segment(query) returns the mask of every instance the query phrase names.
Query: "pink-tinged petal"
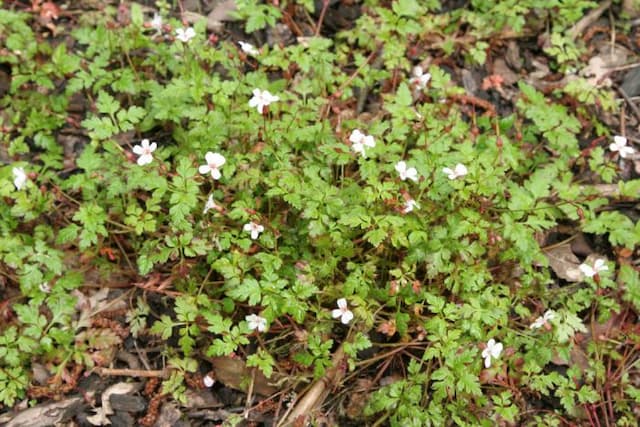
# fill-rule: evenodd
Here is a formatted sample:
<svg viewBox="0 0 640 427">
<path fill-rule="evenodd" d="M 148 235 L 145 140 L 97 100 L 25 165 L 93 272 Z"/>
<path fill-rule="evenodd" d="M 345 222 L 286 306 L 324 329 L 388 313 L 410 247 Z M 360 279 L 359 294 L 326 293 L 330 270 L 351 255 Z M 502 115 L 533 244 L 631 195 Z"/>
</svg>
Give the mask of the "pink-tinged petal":
<svg viewBox="0 0 640 427">
<path fill-rule="evenodd" d="M 342 310 L 338 309 L 333 309 L 332 312 L 332 317 L 335 318 L 341 317 L 343 313 Z"/>
<path fill-rule="evenodd" d="M 341 298 L 337 300 L 337 305 L 340 309 L 344 309 L 343 310 L 347 308 L 347 302 L 345 298 Z"/>
<path fill-rule="evenodd" d="M 206 163 L 210 165 L 214 163 L 214 153 L 209 151 L 205 155 L 205 159 Z"/>
<path fill-rule="evenodd" d="M 151 158 L 152 159 L 150 155 L 141 155 L 137 160 L 137 164 L 141 166 L 143 166 L 151 162 Z"/>
<path fill-rule="evenodd" d="M 143 147 L 140 145 L 135 145 L 132 149 L 133 153 L 137 155 L 142 155 L 144 151 Z"/>
<path fill-rule="evenodd" d="M 150 152 L 154 152 L 157 148 L 157 144 L 158 143 L 154 142 L 149 145 L 149 150 Z"/>
<path fill-rule="evenodd" d="M 253 228 L 251 223 L 248 223 L 243 226 L 243 230 L 246 232 L 248 232 L 252 231 L 252 227 Z"/>
<path fill-rule="evenodd" d="M 199 173 L 201 174 L 205 174 L 209 173 L 211 169 L 210 168 L 207 163 L 204 165 L 200 165 L 198 169 Z"/>
<path fill-rule="evenodd" d="M 484 365 L 486 369 L 490 368 L 491 364 L 491 356 L 488 356 L 484 358 Z"/>
<path fill-rule="evenodd" d="M 221 178 L 221 174 L 219 170 L 220 169 L 215 168 L 213 169 L 211 169 L 211 175 L 214 180 L 218 180 Z"/>
<path fill-rule="evenodd" d="M 224 156 L 223 156 L 219 153 L 213 153 L 213 155 L 211 157 L 212 161 L 208 162 L 214 164 L 218 167 L 219 167 L 225 164 L 226 160 Z"/>
</svg>

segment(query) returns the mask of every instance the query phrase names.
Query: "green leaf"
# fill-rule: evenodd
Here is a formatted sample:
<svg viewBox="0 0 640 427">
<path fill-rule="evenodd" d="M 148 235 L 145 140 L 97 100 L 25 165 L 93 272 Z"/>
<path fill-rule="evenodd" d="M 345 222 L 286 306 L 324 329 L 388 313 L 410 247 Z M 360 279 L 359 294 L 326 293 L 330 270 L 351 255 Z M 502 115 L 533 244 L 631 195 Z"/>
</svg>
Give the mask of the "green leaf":
<svg viewBox="0 0 640 427">
<path fill-rule="evenodd" d="M 171 318 L 167 315 L 162 315 L 160 320 L 154 322 L 150 332 L 157 335 L 160 335 L 163 340 L 167 340 L 172 336 L 173 328 L 175 325 Z"/>
</svg>

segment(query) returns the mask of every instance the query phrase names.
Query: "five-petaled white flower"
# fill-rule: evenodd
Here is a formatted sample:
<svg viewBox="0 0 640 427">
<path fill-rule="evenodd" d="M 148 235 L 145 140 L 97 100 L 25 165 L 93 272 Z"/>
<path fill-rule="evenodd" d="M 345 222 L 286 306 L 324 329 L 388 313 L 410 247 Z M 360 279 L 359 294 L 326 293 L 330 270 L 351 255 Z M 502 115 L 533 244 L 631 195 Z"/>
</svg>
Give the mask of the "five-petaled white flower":
<svg viewBox="0 0 640 427">
<path fill-rule="evenodd" d="M 414 67 L 412 73 L 413 77 L 410 79 L 410 83 L 420 89 L 424 89 L 432 77 L 430 73 L 424 73 L 423 68 L 419 66 Z"/>
<path fill-rule="evenodd" d="M 150 27 L 154 29 L 160 34 L 163 30 L 163 20 L 161 15 L 157 13 L 154 13 L 153 19 L 151 21 L 149 25 Z"/>
<path fill-rule="evenodd" d="M 634 153 L 635 151 L 633 147 L 627 146 L 627 138 L 623 136 L 614 136 L 614 142 L 609 145 L 609 149 L 613 152 L 619 152 L 620 156 L 624 158 Z"/>
<path fill-rule="evenodd" d="M 267 321 L 266 319 L 255 314 L 245 316 L 245 320 L 247 321 L 249 329 L 253 330 L 257 330 L 260 332 L 265 332 L 267 329 Z"/>
<path fill-rule="evenodd" d="M 487 343 L 486 348 L 482 352 L 482 356 L 484 359 L 484 364 L 485 368 L 489 368 L 491 365 L 491 359 L 494 358 L 498 359 L 503 349 L 503 344 L 495 341 L 492 337 Z"/>
<path fill-rule="evenodd" d="M 418 180 L 417 170 L 413 167 L 407 167 L 406 161 L 399 161 L 395 166 L 396 171 L 398 172 L 402 181 L 409 179 L 415 182 Z"/>
<path fill-rule="evenodd" d="M 206 214 L 209 210 L 218 208 L 217 204 L 215 203 L 213 199 L 213 195 L 209 195 L 208 199 L 203 210 L 203 214 Z"/>
<path fill-rule="evenodd" d="M 341 318 L 341 323 L 346 325 L 352 320 L 354 316 L 352 312 L 348 309 L 347 302 L 345 298 L 339 298 L 337 302 L 338 309 L 332 309 L 332 318 Z"/>
<path fill-rule="evenodd" d="M 373 136 L 362 133 L 359 129 L 354 129 L 349 137 L 349 141 L 353 143 L 351 147 L 353 151 L 360 154 L 366 158 L 365 147 L 374 148 L 375 146 L 375 142 Z"/>
<path fill-rule="evenodd" d="M 242 51 L 247 54 L 252 56 L 256 56 L 260 53 L 258 49 L 256 47 L 249 43 L 242 41 L 237 41 L 240 46 Z"/>
<path fill-rule="evenodd" d="M 209 388 L 213 386 L 215 382 L 215 379 L 209 375 L 207 374 L 203 379 L 203 383 L 205 387 Z"/>
<path fill-rule="evenodd" d="M 413 211 L 415 209 L 419 209 L 419 206 L 417 202 L 413 199 L 406 200 L 403 210 L 401 211 L 406 214 Z"/>
<path fill-rule="evenodd" d="M 204 174 L 211 173 L 212 179 L 217 180 L 221 178 L 220 168 L 225 164 L 226 160 L 224 156 L 219 153 L 207 152 L 205 158 L 206 164 L 199 166 L 199 173 Z"/>
<path fill-rule="evenodd" d="M 254 222 L 251 222 L 244 225 L 243 230 L 246 232 L 250 232 L 251 234 L 251 239 L 255 240 L 260 236 L 258 235 L 264 231 L 264 227 L 261 225 Z"/>
<path fill-rule="evenodd" d="M 545 325 L 556 316 L 556 313 L 552 310 L 547 310 L 543 315 L 543 316 L 538 317 L 530 326 L 531 329 L 537 329 Z"/>
<path fill-rule="evenodd" d="M 156 150 L 157 144 L 154 142 L 150 144 L 148 139 L 143 139 L 140 145 L 135 145 L 133 148 L 133 152 L 139 156 L 137 162 L 138 165 L 142 166 L 151 163 L 153 159 L 152 153 Z"/>
<path fill-rule="evenodd" d="M 459 163 L 455 165 L 454 169 L 453 169 L 446 167 L 441 170 L 447 175 L 450 180 L 454 180 L 460 177 L 465 177 L 463 176 L 467 175 L 468 171 L 465 165 Z"/>
<path fill-rule="evenodd" d="M 21 167 L 15 167 L 12 169 L 12 173 L 14 177 L 13 183 L 17 190 L 21 190 L 25 185 L 27 181 L 27 176 L 23 168 Z"/>
<path fill-rule="evenodd" d="M 593 277 L 601 272 L 599 271 L 604 271 L 608 270 L 608 266 L 606 264 L 604 259 L 597 259 L 594 263 L 593 267 L 589 266 L 588 264 L 584 263 L 579 266 L 580 271 L 587 277 L 589 278 Z"/>
<path fill-rule="evenodd" d="M 195 30 L 191 27 L 187 27 L 186 29 L 182 28 L 180 28 L 176 29 L 176 38 L 184 43 L 187 43 L 196 36 L 196 34 Z"/>
<path fill-rule="evenodd" d="M 264 107 L 269 105 L 274 102 L 279 101 L 280 98 L 271 94 L 267 89 L 263 91 L 259 89 L 254 89 L 252 93 L 253 93 L 253 97 L 250 99 L 249 104 L 250 107 L 256 107 L 258 112 L 262 115 Z"/>
</svg>

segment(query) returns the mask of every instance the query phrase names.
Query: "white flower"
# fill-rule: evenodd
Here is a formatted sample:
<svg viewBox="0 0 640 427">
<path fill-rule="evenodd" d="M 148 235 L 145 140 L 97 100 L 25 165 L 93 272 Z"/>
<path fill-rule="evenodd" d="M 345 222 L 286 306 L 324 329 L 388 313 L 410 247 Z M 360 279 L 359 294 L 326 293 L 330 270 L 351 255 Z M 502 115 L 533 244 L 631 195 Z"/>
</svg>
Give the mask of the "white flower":
<svg viewBox="0 0 640 427">
<path fill-rule="evenodd" d="M 51 292 L 51 288 L 47 282 L 44 282 L 39 285 L 40 292 L 41 290 L 43 293 L 47 293 L 47 294 Z"/>
<path fill-rule="evenodd" d="M 196 36 L 196 32 L 195 31 L 192 27 L 189 27 L 185 29 L 181 28 L 176 29 L 176 38 L 181 41 L 185 43 L 187 43 Z"/>
<path fill-rule="evenodd" d="M 148 139 L 143 139 L 140 145 L 135 145 L 133 148 L 133 152 L 139 156 L 138 161 L 137 159 L 137 164 L 141 166 L 151 163 L 153 159 L 152 153 L 156 150 L 157 144 L 154 142 L 150 144 Z"/>
<path fill-rule="evenodd" d="M 622 158 L 626 158 L 627 156 L 633 154 L 635 151 L 633 147 L 627 146 L 627 138 L 623 136 L 614 136 L 614 143 L 609 144 L 609 149 L 613 152 L 618 152 Z"/>
<path fill-rule="evenodd" d="M 12 173 L 14 177 L 13 183 L 17 190 L 21 190 L 25 185 L 27 181 L 27 176 L 23 168 L 21 167 L 15 167 L 12 169 Z"/>
<path fill-rule="evenodd" d="M 269 105 L 273 102 L 279 101 L 277 100 L 281 99 L 277 96 L 272 95 L 269 91 L 265 90 L 263 91 L 259 89 L 254 89 L 252 93 L 253 93 L 253 97 L 250 99 L 249 104 L 250 107 L 256 107 L 258 112 L 261 114 L 263 113 L 263 108 Z"/>
<path fill-rule="evenodd" d="M 212 178 L 215 180 L 221 179 L 221 173 L 219 169 L 225 164 L 226 160 L 224 156 L 219 153 L 207 152 L 205 158 L 206 164 L 199 166 L 199 173 L 204 174 L 211 173 Z"/>
<path fill-rule="evenodd" d="M 337 302 L 338 309 L 332 309 L 332 318 L 341 318 L 341 323 L 345 324 L 345 325 L 349 323 L 354 317 L 353 313 L 349 310 L 347 306 L 347 302 L 345 298 L 339 298 Z"/>
<path fill-rule="evenodd" d="M 162 16 L 157 13 L 154 13 L 153 19 L 151 20 L 150 24 L 149 24 L 151 28 L 155 29 L 157 32 L 161 33 L 163 29 L 163 21 Z"/>
<path fill-rule="evenodd" d="M 454 180 L 458 178 L 459 177 L 464 177 L 468 172 L 467 167 L 462 164 L 459 163 L 455 165 L 454 169 L 453 169 L 446 167 L 442 169 L 443 172 L 448 175 L 449 180 Z"/>
<path fill-rule="evenodd" d="M 430 80 L 432 74 L 423 72 L 423 67 L 419 66 L 414 67 L 412 72 L 413 76 L 410 80 L 410 83 L 420 89 L 424 89 Z"/>
<path fill-rule="evenodd" d="M 207 374 L 203 379 L 203 383 L 205 387 L 209 388 L 213 386 L 215 382 L 215 379 L 211 377 L 211 376 Z"/>
<path fill-rule="evenodd" d="M 593 267 L 589 266 L 589 265 L 584 263 L 579 266 L 580 271 L 587 277 L 589 278 L 593 277 L 601 271 L 605 271 L 608 270 L 608 266 L 605 263 L 605 259 L 597 259 L 594 263 Z"/>
<path fill-rule="evenodd" d="M 251 222 L 244 225 L 243 230 L 246 232 L 250 232 L 251 234 L 251 238 L 254 240 L 258 238 L 260 233 L 264 232 L 264 228 L 262 225 L 252 222 Z"/>
<path fill-rule="evenodd" d="M 213 195 L 209 195 L 208 199 L 205 205 L 203 212 L 203 214 L 205 214 L 211 209 L 217 209 L 218 207 L 214 201 L 213 199 Z"/>
<path fill-rule="evenodd" d="M 267 320 L 264 318 L 254 314 L 245 316 L 245 320 L 247 321 L 249 329 L 253 330 L 257 330 L 260 332 L 265 332 L 267 329 Z"/>
<path fill-rule="evenodd" d="M 491 365 L 491 358 L 499 358 L 500 355 L 503 349 L 503 344 L 495 341 L 492 337 L 487 343 L 487 347 L 482 351 L 482 356 L 484 359 L 484 364 L 485 368 L 489 368 Z"/>
<path fill-rule="evenodd" d="M 415 209 L 419 209 L 419 206 L 417 202 L 413 199 L 408 199 L 405 203 L 404 207 L 402 211 L 405 214 L 410 212 L 414 210 Z"/>
<path fill-rule="evenodd" d="M 545 325 L 549 321 L 554 318 L 555 318 L 556 314 L 553 310 L 547 310 L 543 315 L 543 316 L 537 318 L 530 326 L 531 329 L 537 329 Z"/>
<path fill-rule="evenodd" d="M 415 182 L 418 180 L 417 171 L 414 167 L 407 168 L 407 165 L 405 161 L 399 161 L 395 166 L 396 171 L 398 172 L 402 181 L 409 179 Z"/>
<path fill-rule="evenodd" d="M 249 43 L 242 41 L 237 41 L 240 46 L 242 51 L 249 55 L 253 56 L 257 56 L 260 52 L 259 51 L 256 47 Z"/>
<path fill-rule="evenodd" d="M 351 147 L 353 151 L 360 154 L 364 157 L 366 157 L 365 148 L 366 147 L 372 148 L 375 147 L 375 142 L 373 136 L 363 134 L 358 128 L 352 131 L 348 141 L 352 142 L 352 147 Z"/>
</svg>

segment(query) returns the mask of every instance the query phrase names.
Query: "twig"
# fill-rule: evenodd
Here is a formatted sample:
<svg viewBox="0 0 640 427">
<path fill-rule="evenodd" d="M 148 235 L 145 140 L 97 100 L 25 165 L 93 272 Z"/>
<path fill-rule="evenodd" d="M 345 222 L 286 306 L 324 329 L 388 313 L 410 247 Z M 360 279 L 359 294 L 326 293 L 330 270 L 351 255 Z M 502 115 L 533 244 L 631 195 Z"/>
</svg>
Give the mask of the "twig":
<svg viewBox="0 0 640 427">
<path fill-rule="evenodd" d="M 599 19 L 603 12 L 611 6 L 611 0 L 607 0 L 597 8 L 592 10 L 579 21 L 571 28 L 567 32 L 567 33 L 571 39 L 576 40 L 574 39 L 583 33 L 586 28 Z"/>
<path fill-rule="evenodd" d="M 250 410 L 251 408 L 251 403 L 253 399 L 253 392 L 255 380 L 255 369 L 257 368 L 253 368 L 252 371 L 251 381 L 248 389 L 245 407 L 244 416 L 245 419 L 248 419 Z"/>
<path fill-rule="evenodd" d="M 623 88 L 618 86 L 617 89 L 618 91 L 625 100 L 631 109 L 634 113 L 637 119 L 640 120 L 640 111 L 638 108 L 632 101 L 626 93 Z"/>
<path fill-rule="evenodd" d="M 330 1 L 328 0 L 323 0 L 323 5 L 315 31 L 315 37 L 319 36 L 320 32 L 326 12 L 328 8 Z"/>
<path fill-rule="evenodd" d="M 298 419 L 308 417 L 317 407 L 321 405 L 331 389 L 340 382 L 344 373 L 340 366 L 342 365 L 345 354 L 342 344 L 334 354 L 332 360 L 332 366 L 327 372 L 324 377 L 318 380 L 297 403 L 286 418 L 282 422 L 278 424 L 278 427 L 283 427 L 292 425 L 296 425 Z"/>
<path fill-rule="evenodd" d="M 168 371 L 164 369 L 162 370 L 151 370 L 129 369 L 122 369 L 110 368 L 98 367 L 93 370 L 99 375 L 102 376 L 125 376 L 129 377 L 164 378 L 168 377 Z"/>
</svg>

